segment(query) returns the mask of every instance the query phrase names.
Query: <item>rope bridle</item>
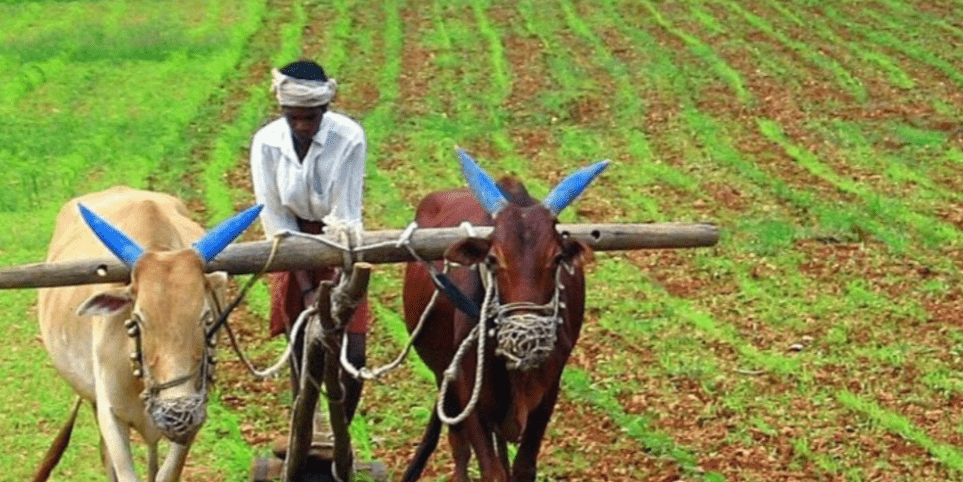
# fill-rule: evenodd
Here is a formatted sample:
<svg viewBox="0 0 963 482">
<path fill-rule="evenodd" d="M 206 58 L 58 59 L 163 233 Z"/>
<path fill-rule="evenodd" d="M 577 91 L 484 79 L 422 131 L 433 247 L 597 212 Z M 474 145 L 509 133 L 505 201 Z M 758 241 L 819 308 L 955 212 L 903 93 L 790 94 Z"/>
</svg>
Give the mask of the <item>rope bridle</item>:
<svg viewBox="0 0 963 482">
<path fill-rule="evenodd" d="M 164 382 L 157 382 L 150 372 L 148 365 L 143 362 L 143 321 L 137 313 L 132 311 L 129 319 L 123 323 L 128 335 L 134 342 L 134 348 L 130 355 L 132 374 L 143 381 L 145 387 L 140 399 L 147 401 L 154 400 L 163 390 L 181 385 L 195 379 L 200 373 L 201 377 L 199 390 L 205 398 L 208 384 L 213 383 L 215 379 L 213 368 L 217 362 L 214 351 L 216 338 L 216 332 L 210 329 L 214 325 L 214 321 L 204 321 L 205 345 L 204 355 L 189 373 Z M 209 312 L 214 316 L 206 317 L 212 320 L 217 320 L 221 314 L 220 302 L 215 292 L 207 282 L 204 287 L 211 300 L 213 312 Z"/>
<path fill-rule="evenodd" d="M 556 270 L 554 294 L 550 302 L 543 305 L 527 302 L 501 304 L 498 300 L 498 287 L 494 272 L 481 264 L 482 278 L 485 287 L 485 296 L 481 310 L 481 320 L 463 340 L 447 369 L 443 373 L 436 410 L 440 420 L 449 425 L 459 424 L 473 411 L 479 400 L 484 370 L 485 345 L 487 337 L 495 338 L 496 343 L 495 354 L 504 358 L 508 369 L 523 371 L 538 367 L 551 354 L 557 339 L 557 327 L 565 321 L 562 315 L 566 304 L 560 299 L 565 287 L 560 278 L 563 270 L 574 273 L 574 267 L 561 262 Z M 476 370 L 471 397 L 460 414 L 452 417 L 444 413 L 443 402 L 450 382 L 456 378 L 459 365 L 472 343 L 477 343 Z M 430 311 L 430 304 L 424 312 Z M 483 331 L 490 324 L 494 326 Z M 518 311 L 525 312 L 511 314 Z"/>
<path fill-rule="evenodd" d="M 560 261 L 555 274 L 555 289 L 551 300 L 546 304 L 540 305 L 529 302 L 519 302 L 500 304 L 496 295 L 491 309 L 494 320 L 497 343 L 495 354 L 505 358 L 507 367 L 511 370 L 529 370 L 538 367 L 553 351 L 557 337 L 557 327 L 564 323 L 564 318 L 560 315 L 565 308 L 565 303 L 560 299 L 565 288 L 561 278 L 563 269 L 570 274 L 574 274 L 574 267 Z M 490 282 L 497 288 L 494 277 L 490 275 Z"/>
</svg>

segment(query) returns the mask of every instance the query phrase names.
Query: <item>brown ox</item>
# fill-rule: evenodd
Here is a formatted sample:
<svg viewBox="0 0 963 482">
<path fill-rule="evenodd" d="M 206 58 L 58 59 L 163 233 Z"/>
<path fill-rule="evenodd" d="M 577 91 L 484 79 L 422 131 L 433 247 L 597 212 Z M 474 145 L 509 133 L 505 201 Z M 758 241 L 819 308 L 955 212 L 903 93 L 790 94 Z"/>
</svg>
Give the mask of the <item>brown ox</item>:
<svg viewBox="0 0 963 482">
<path fill-rule="evenodd" d="M 463 411 L 471 403 L 476 376 L 482 377 L 477 403 L 462 421 L 449 425 L 449 441 L 453 451 L 455 480 L 468 482 L 467 465 L 474 450 L 484 481 L 534 481 L 536 473 L 536 457 L 555 405 L 562 371 L 580 333 L 584 307 L 584 281 L 582 265 L 592 255 L 588 246 L 562 236 L 556 229 L 557 216 L 607 164 L 607 160 L 577 172 L 561 183 L 540 203 L 532 199 L 521 184 L 507 179 L 497 186 L 464 152 L 459 151 L 463 171 L 468 179 L 470 190 L 435 192 L 421 201 L 415 217 L 420 228 L 456 226 L 466 221 L 474 225 L 495 227 L 489 239 L 469 238 L 451 247 L 444 257 L 462 266 L 449 273 L 452 281 L 483 312 L 487 335 L 482 372 L 476 373 L 476 341 L 456 366 L 457 373 L 440 405 L 446 418 Z M 407 266 L 404 288 L 405 317 L 410 332 L 414 329 L 425 310 L 429 309 L 422 333 L 415 342 L 416 350 L 435 374 L 439 386 L 462 343 L 479 322 L 454 306 L 449 296 L 438 296 L 433 306 L 429 306 L 435 288 L 424 264 L 412 263 Z M 437 409 L 403 480 L 417 480 L 429 455 L 437 445 L 441 422 Z M 509 466 L 506 442 L 520 444 L 513 463 Z M 490 272 L 492 283 L 488 289 L 484 279 Z M 492 302 L 485 306 L 486 290 Z"/>
<path fill-rule="evenodd" d="M 129 429 L 137 430 L 149 446 L 149 480 L 172 481 L 179 479 L 191 441 L 206 418 L 206 389 L 211 371 L 205 328 L 218 314 L 218 304 L 225 296 L 226 273 L 205 274 L 204 265 L 256 218 L 258 208 L 253 208 L 225 222 L 206 236 L 203 228 L 189 218 L 184 204 L 169 195 L 117 187 L 69 201 L 59 212 L 47 260 L 51 262 L 110 256 L 113 252 L 132 269 L 130 285 L 107 284 L 41 289 L 39 293 L 39 318 L 42 337 L 54 365 L 79 396 L 94 403 L 108 475 L 111 480 L 137 481 L 130 452 Z M 162 468 L 157 466 L 157 443 L 163 435 L 172 443 Z"/>
</svg>

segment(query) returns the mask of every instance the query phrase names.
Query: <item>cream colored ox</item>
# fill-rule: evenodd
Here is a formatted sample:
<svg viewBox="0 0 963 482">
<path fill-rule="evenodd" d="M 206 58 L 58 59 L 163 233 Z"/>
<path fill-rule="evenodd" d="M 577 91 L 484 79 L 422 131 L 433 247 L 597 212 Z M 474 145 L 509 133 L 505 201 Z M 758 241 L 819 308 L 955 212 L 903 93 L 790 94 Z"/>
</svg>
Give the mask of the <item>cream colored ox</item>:
<svg viewBox="0 0 963 482">
<path fill-rule="evenodd" d="M 148 477 L 151 481 L 178 481 L 191 443 L 206 417 L 206 396 L 212 370 L 207 329 L 217 317 L 225 295 L 226 273 L 205 274 L 205 265 L 255 219 L 261 207 L 256 206 L 226 221 L 209 233 L 191 219 L 183 203 L 170 195 L 116 187 L 69 201 L 59 212 L 47 262 L 106 257 L 113 253 L 131 268 L 131 284 L 103 284 L 41 289 L 39 293 L 39 318 L 42 337 L 55 367 L 79 395 L 93 403 L 102 438 L 107 473 L 111 480 L 138 481 L 130 452 L 129 429 L 137 430 L 149 446 Z M 158 468 L 157 443 L 163 436 L 172 442 L 163 466 Z"/>
</svg>

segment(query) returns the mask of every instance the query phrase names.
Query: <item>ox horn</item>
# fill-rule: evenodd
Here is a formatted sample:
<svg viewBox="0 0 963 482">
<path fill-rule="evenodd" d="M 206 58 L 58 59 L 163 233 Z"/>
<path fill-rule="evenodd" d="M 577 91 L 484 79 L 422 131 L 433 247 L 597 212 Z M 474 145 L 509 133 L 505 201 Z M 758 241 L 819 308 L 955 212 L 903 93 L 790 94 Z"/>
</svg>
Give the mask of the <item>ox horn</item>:
<svg viewBox="0 0 963 482">
<path fill-rule="evenodd" d="M 95 234 L 111 252 L 115 254 L 130 269 L 143 253 L 143 249 L 134 241 L 121 231 L 99 216 L 82 204 L 78 204 L 79 211 L 83 219 Z"/>
<path fill-rule="evenodd" d="M 248 227 L 257 217 L 264 205 L 258 204 L 222 222 L 210 231 L 202 238 L 193 244 L 194 248 L 205 262 L 209 262 Z"/>
<path fill-rule="evenodd" d="M 509 203 L 502 193 L 493 179 L 482 169 L 477 164 L 464 150 L 459 148 L 457 151 L 462 171 L 467 181 L 469 189 L 485 210 L 490 214 L 494 216 Z"/>
<path fill-rule="evenodd" d="M 542 203 L 552 214 L 556 216 L 570 204 L 574 199 L 578 197 L 589 184 L 610 164 L 610 160 L 603 160 L 574 172 L 562 181 L 543 199 Z"/>
</svg>

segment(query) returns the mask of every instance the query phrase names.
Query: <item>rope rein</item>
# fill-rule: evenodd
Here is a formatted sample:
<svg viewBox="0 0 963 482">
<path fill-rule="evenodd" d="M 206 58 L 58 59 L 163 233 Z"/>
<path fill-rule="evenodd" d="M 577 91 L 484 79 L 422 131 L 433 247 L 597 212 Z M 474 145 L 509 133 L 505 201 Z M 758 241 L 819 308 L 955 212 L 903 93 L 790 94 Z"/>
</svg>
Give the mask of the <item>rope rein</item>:
<svg viewBox="0 0 963 482">
<path fill-rule="evenodd" d="M 366 367 L 357 368 L 347 359 L 347 333 L 344 332 L 339 360 L 344 370 L 353 377 L 357 379 L 370 380 L 378 379 L 398 367 L 403 361 L 420 335 L 430 312 L 436 302 L 440 291 L 436 289 L 433 293 L 415 328 L 413 329 L 405 346 L 392 362 L 372 370 Z M 416 222 L 411 222 L 402 233 L 397 241 L 392 242 L 378 243 L 382 245 L 391 245 L 395 247 L 405 247 L 415 260 L 427 266 L 434 275 L 434 267 L 419 256 L 410 243 L 410 238 L 418 227 Z M 446 275 L 450 266 L 446 261 L 443 271 Z M 369 250 L 372 246 L 366 246 Z"/>
<path fill-rule="evenodd" d="M 293 351 L 293 344 L 306 325 L 306 321 L 312 316 L 317 315 L 317 308 L 313 306 L 307 308 L 300 313 L 289 334 L 289 339 L 282 354 L 274 364 L 263 370 L 257 369 L 246 355 L 237 340 L 235 335 L 228 322 L 228 315 L 239 305 L 255 282 L 268 272 L 276 256 L 282 240 L 289 237 L 299 237 L 322 243 L 343 251 L 349 256 L 354 251 L 347 245 L 337 243 L 322 237 L 298 232 L 285 231 L 274 235 L 271 251 L 268 258 L 260 272 L 250 278 L 207 335 L 210 340 L 216 335 L 216 331 L 223 325 L 227 332 L 233 350 L 252 376 L 259 379 L 269 378 L 277 375 L 287 363 Z M 293 375 L 299 377 L 298 372 Z"/>
<path fill-rule="evenodd" d="M 557 338 L 557 327 L 564 322 L 561 314 L 566 307 L 560 296 L 564 289 L 562 278 L 563 270 L 573 274 L 575 267 L 562 262 L 556 271 L 554 295 L 547 304 L 541 305 L 529 302 L 499 303 L 496 276 L 482 264 L 479 269 L 485 292 L 478 322 L 460 344 L 449 366 L 444 370 L 439 388 L 436 410 L 440 420 L 449 425 L 460 424 L 475 408 L 479 400 L 484 376 L 486 341 L 489 337 L 496 339 L 495 355 L 505 358 L 508 369 L 527 370 L 539 366 L 551 353 Z M 227 330 L 233 349 L 254 377 L 263 378 L 274 376 L 283 368 L 293 351 L 293 343 L 304 330 L 308 320 L 318 315 L 317 306 L 311 306 L 302 311 L 293 326 L 284 352 L 275 364 L 264 370 L 256 370 L 241 350 L 227 321 L 227 314 L 238 305 L 254 282 L 269 270 L 282 239 L 286 237 L 300 237 L 321 243 L 343 251 L 345 273 L 350 273 L 355 257 L 365 251 L 387 247 L 405 247 L 416 261 L 426 266 L 436 284 L 438 272 L 432 264 L 421 258 L 409 242 L 418 227 L 416 222 L 411 222 L 396 240 L 361 246 L 355 233 L 339 230 L 342 242 L 338 243 L 320 236 L 296 232 L 284 232 L 275 236 L 271 253 L 260 273 L 250 279 L 212 329 L 213 334 L 222 323 Z M 367 380 L 378 379 L 400 366 L 421 334 L 442 290 L 437 286 L 400 354 L 387 364 L 376 368 L 355 367 L 347 357 L 348 334 L 341 326 L 335 329 L 343 332 L 339 359 L 342 369 L 353 378 Z M 450 385 L 457 377 L 460 364 L 471 348 L 476 343 L 476 368 L 471 397 L 463 409 L 454 417 L 445 413 L 444 400 Z M 352 300 L 339 290 L 332 290 L 332 313 L 356 308 L 361 300 Z M 460 226 L 470 236 L 475 236 L 474 226 L 464 221 Z M 447 275 L 451 265 L 446 261 L 441 273 Z M 346 276 L 342 276 L 341 284 L 347 282 Z M 318 380 L 309 380 L 315 384 L 319 384 Z M 486 328 L 491 321 L 494 327 Z"/>
<path fill-rule="evenodd" d="M 281 371 L 292 351 L 291 343 L 286 344 L 285 350 L 276 363 L 263 370 L 258 370 L 242 350 L 230 325 L 227 321 L 230 313 L 239 305 L 255 282 L 268 272 L 276 256 L 282 239 L 297 234 L 289 232 L 281 232 L 274 237 L 270 253 L 261 271 L 249 279 L 229 306 L 221 315 L 218 321 L 207 334 L 208 339 L 212 340 L 216 335 L 217 330 L 223 325 L 228 335 L 229 340 L 235 353 L 245 366 L 250 374 L 257 379 L 271 378 Z M 300 314 L 292 329 L 292 340 L 303 325 L 304 318 L 313 314 L 310 308 Z"/>
<path fill-rule="evenodd" d="M 489 309 L 492 297 L 495 296 L 495 285 L 492 274 L 488 272 L 488 279 L 485 296 L 481 312 L 482 316 L 480 320 L 462 342 L 448 367 L 443 373 L 443 378 L 439 388 L 439 394 L 436 406 L 436 411 L 441 421 L 448 425 L 455 425 L 462 422 L 474 409 L 477 404 L 480 394 L 484 371 L 486 331 L 484 327 L 487 322 Z M 447 392 L 449 383 L 457 377 L 458 366 L 471 345 L 477 337 L 476 372 L 471 397 L 461 413 L 453 417 L 449 417 L 444 410 L 444 399 Z"/>
</svg>

